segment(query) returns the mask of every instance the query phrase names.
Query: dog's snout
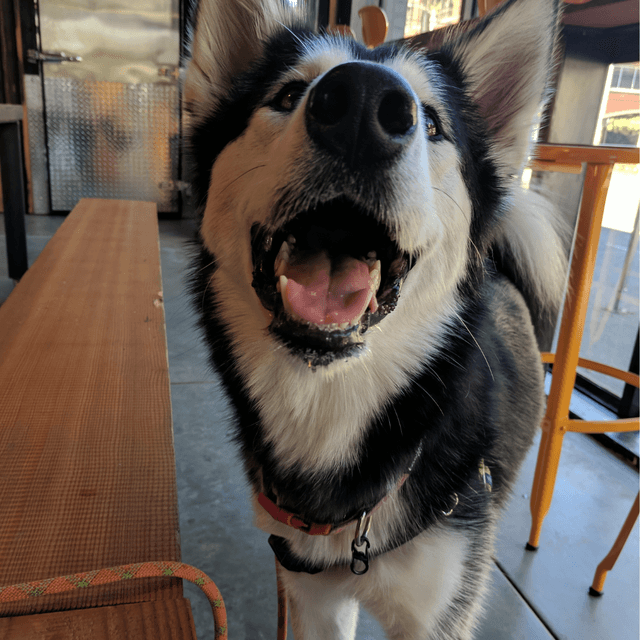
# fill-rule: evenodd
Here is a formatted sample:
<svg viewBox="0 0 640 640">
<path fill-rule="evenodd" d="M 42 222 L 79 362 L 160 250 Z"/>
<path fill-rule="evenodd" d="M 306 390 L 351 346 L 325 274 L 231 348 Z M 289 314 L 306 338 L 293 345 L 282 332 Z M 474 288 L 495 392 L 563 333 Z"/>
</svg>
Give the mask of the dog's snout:
<svg viewBox="0 0 640 640">
<path fill-rule="evenodd" d="M 404 79 L 390 69 L 380 64 L 364 62 L 354 62 L 337 66 L 326 74 L 311 91 L 306 108 L 306 126 L 311 139 L 322 148 L 344 159 L 349 166 L 371 165 L 390 160 L 398 156 L 411 140 L 416 130 L 418 115 L 418 106 L 412 91 Z"/>
</svg>

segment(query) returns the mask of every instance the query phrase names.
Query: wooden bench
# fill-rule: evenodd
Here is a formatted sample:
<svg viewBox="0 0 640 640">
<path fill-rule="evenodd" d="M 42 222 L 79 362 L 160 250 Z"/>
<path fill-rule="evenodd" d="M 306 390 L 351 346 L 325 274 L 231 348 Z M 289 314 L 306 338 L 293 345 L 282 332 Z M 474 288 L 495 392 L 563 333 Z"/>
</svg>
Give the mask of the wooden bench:
<svg viewBox="0 0 640 640">
<path fill-rule="evenodd" d="M 84 199 L 74 209 L 0 309 L 0 586 L 125 564 L 157 560 L 180 560 L 176 485 L 167 354 L 161 281 L 156 206 L 149 203 Z M 160 577 L 128 580 L 20 601 L 0 603 L 0 637 L 4 640 L 60 638 L 195 639 L 190 602 L 183 597 L 181 579 Z"/>
</svg>

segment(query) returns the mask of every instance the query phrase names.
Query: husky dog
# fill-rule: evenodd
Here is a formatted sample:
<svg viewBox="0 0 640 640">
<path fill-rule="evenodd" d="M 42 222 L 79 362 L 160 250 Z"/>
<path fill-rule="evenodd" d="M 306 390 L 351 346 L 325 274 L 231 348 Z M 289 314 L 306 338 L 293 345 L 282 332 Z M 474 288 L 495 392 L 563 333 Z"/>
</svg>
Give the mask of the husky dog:
<svg viewBox="0 0 640 640">
<path fill-rule="evenodd" d="M 354 639 L 359 605 L 369 608 L 391 639 L 471 639 L 486 588 L 496 520 L 543 414 L 543 373 L 535 334 L 537 322 L 556 307 L 564 282 L 564 252 L 549 205 L 521 187 L 521 173 L 530 152 L 532 128 L 547 97 L 558 26 L 558 0 L 509 0 L 466 32 L 451 33 L 436 51 L 419 51 L 395 44 L 368 50 L 350 39 L 311 32 L 280 0 L 200 0 L 193 32 L 192 53 L 184 90 L 196 201 L 202 215 L 199 254 L 193 269 L 193 291 L 213 360 L 235 408 L 238 439 L 253 492 L 256 524 L 265 531 L 282 566 L 281 577 L 290 601 L 295 639 Z"/>
</svg>

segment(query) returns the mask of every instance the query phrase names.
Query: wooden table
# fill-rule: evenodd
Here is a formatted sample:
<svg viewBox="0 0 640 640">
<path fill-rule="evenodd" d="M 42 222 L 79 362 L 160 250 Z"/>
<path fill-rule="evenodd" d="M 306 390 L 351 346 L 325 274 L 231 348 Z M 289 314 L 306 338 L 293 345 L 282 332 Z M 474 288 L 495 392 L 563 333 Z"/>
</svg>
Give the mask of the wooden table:
<svg viewBox="0 0 640 640">
<path fill-rule="evenodd" d="M 127 201 L 81 200 L 0 309 L 0 569 L 0 586 L 130 563 L 157 560 L 180 560 L 176 485 L 167 354 L 159 256 L 157 214 L 154 204 Z M 189 603 L 182 595 L 182 581 L 175 578 L 148 578 L 82 589 L 66 594 L 40 596 L 21 602 L 0 604 L 0 616 L 29 616 L 0 618 L 0 639 L 52 638 L 196 638 Z M 40 632 L 44 629 L 68 629 L 67 635 Z"/>
</svg>

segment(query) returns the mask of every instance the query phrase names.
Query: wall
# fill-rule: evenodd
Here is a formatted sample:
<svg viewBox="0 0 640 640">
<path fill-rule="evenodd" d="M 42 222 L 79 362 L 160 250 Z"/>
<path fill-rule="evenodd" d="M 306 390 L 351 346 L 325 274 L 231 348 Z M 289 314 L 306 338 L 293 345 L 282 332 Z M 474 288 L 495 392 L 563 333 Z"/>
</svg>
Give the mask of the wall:
<svg viewBox="0 0 640 640">
<path fill-rule="evenodd" d="M 593 144 L 593 137 L 597 124 L 600 105 L 606 82 L 608 67 L 606 62 L 588 60 L 572 55 L 569 51 L 564 60 L 556 93 L 548 133 L 548 142 L 571 144 Z M 573 226 L 577 215 L 584 176 L 584 169 L 582 175 L 576 175 L 546 172 L 540 174 L 538 180 L 540 188 L 551 195 L 553 200 L 560 206 L 569 224 Z"/>
</svg>

